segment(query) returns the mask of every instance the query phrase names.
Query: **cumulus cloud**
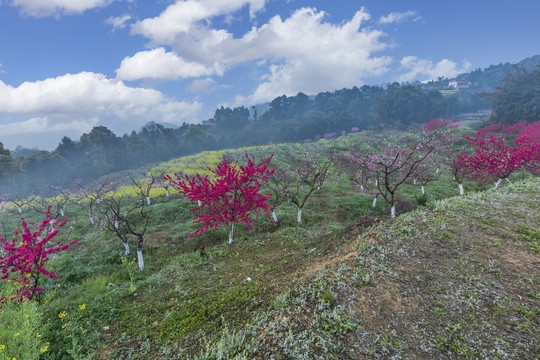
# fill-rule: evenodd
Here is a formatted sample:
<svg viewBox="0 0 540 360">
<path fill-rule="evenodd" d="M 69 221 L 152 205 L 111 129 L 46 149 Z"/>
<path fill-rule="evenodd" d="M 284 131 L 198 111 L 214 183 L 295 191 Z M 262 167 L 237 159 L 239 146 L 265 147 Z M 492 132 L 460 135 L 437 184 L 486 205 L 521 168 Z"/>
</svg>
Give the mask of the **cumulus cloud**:
<svg viewBox="0 0 540 360">
<path fill-rule="evenodd" d="M 126 26 L 127 21 L 131 20 L 131 16 L 127 14 L 119 17 L 110 17 L 105 20 L 105 23 L 112 26 L 114 31 L 125 28 Z"/>
<path fill-rule="evenodd" d="M 90 9 L 98 7 L 104 7 L 117 0 L 11 0 L 11 5 L 19 8 L 24 15 L 34 17 L 41 17 L 65 15 L 78 14 Z"/>
<path fill-rule="evenodd" d="M 410 11 L 402 12 L 393 12 L 386 16 L 382 16 L 379 20 L 379 24 L 384 24 L 399 23 L 404 21 L 408 19 L 409 18 L 414 17 L 413 21 L 417 21 L 421 19 L 421 16 L 418 16 L 416 12 L 412 11 L 408 10 Z"/>
<path fill-rule="evenodd" d="M 400 62 L 401 68 L 407 72 L 399 76 L 399 81 L 404 82 L 423 78 L 423 80 L 434 80 L 440 77 L 452 78 L 461 73 L 468 71 L 471 65 L 469 62 L 464 61 L 462 66 L 460 67 L 454 62 L 448 59 L 444 59 L 435 64 L 430 60 L 424 59 L 420 59 L 414 56 L 406 56 Z"/>
<path fill-rule="evenodd" d="M 134 56 L 124 58 L 121 63 L 119 69 L 116 70 L 117 78 L 123 80 L 136 80 L 145 78 L 169 80 L 184 78 L 205 76 L 214 74 L 223 75 L 223 67 L 217 63 L 208 66 L 200 63 L 186 61 L 172 52 L 168 52 L 162 47 L 146 51 L 137 52 Z"/>
<path fill-rule="evenodd" d="M 180 59 L 204 65 L 206 69 L 227 69 L 246 62 L 255 61 L 266 70 L 257 89 L 245 100 L 249 102 L 262 102 L 283 94 L 292 95 L 300 91 L 311 93 L 336 88 L 358 85 L 363 77 L 377 75 L 388 71 L 387 65 L 392 61 L 388 56 L 374 57 L 374 53 L 385 49 L 388 45 L 380 40 L 385 34 L 380 31 L 361 27 L 370 19 L 369 13 L 363 8 L 355 13 L 350 20 L 337 26 L 325 21 L 326 13 L 312 8 L 300 8 L 285 19 L 275 16 L 260 27 L 255 27 L 237 39 L 228 30 L 211 28 L 205 23 L 198 23 L 194 20 L 217 14 L 217 10 L 213 12 L 201 6 L 202 2 L 188 1 L 171 5 L 158 17 L 144 20 L 132 26 L 132 32 L 143 34 L 153 42 L 170 46 L 177 59 L 172 60 L 172 54 L 160 49 L 159 56 L 168 58 L 172 64 Z M 140 68 L 139 76 L 159 78 L 178 78 L 180 70 L 175 66 L 174 71 L 154 70 L 157 75 L 151 76 L 149 67 L 144 72 L 142 63 L 135 67 Z M 189 3 L 193 8 L 191 13 L 180 12 L 178 7 L 185 7 Z M 200 67 L 202 74 L 192 71 L 192 77 L 206 76 Z M 228 3 L 247 4 L 247 1 L 229 1 Z M 217 70 L 209 74 L 220 74 Z M 197 4 L 199 11 L 194 11 Z M 185 71 L 184 76 L 190 76 Z"/>
<path fill-rule="evenodd" d="M 24 120 L 0 125 L 0 135 L 11 134 L 14 138 L 23 137 L 26 132 L 41 134 L 42 138 L 46 138 L 50 135 L 61 132 L 62 127 L 68 132 L 78 132 L 77 136 L 98 123 L 107 126 L 112 130 L 120 134 L 137 128 L 149 121 L 180 123 L 184 121 L 190 123 L 199 122 L 198 115 L 202 105 L 197 102 L 176 101 L 165 96 L 157 90 L 131 87 L 116 79 L 109 79 L 103 74 L 84 72 L 76 74 L 69 74 L 34 82 L 25 82 L 16 87 L 11 86 L 0 81 L 0 114 Z M 3 137 L 0 141 L 7 142 Z"/>
<path fill-rule="evenodd" d="M 131 30 L 133 34 L 139 34 L 151 39 L 154 43 L 161 44 L 165 44 L 173 42 L 176 36 L 183 33 L 188 33 L 199 21 L 220 15 L 225 15 L 230 14 L 240 9 L 245 6 L 249 6 L 252 18 L 256 12 L 261 11 L 264 7 L 266 0 L 223 0 L 219 1 L 211 0 L 186 0 L 184 1 L 179 1 L 167 7 L 159 16 L 142 20 L 132 25 Z"/>
</svg>

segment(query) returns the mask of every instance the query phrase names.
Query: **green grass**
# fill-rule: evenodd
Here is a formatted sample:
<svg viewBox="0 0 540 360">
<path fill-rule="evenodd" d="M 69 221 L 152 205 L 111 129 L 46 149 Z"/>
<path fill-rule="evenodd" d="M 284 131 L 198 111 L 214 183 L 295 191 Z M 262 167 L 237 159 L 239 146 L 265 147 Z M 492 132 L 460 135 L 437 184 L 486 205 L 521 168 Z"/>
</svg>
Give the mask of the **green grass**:
<svg viewBox="0 0 540 360">
<path fill-rule="evenodd" d="M 233 246 L 226 245 L 228 229 L 211 230 L 199 237 L 188 236 L 196 229 L 190 203 L 176 194 L 155 196 L 148 210 L 150 221 L 143 251 L 147 268 L 143 271 L 130 269 L 134 254 L 122 261 L 124 247 L 117 238 L 90 225 L 82 209 L 74 206 L 65 210 L 70 222 L 60 234 L 80 242 L 48 263 L 59 278 L 45 282 L 47 296 L 39 310 L 42 315 L 42 344 L 50 344 L 42 359 L 150 359 L 308 358 L 313 359 L 417 357 L 439 358 L 444 357 L 533 358 L 538 346 L 538 271 L 538 178 L 520 180 L 521 174 L 497 190 L 466 182 L 466 197 L 458 197 L 458 187 L 442 169 L 443 175 L 426 186 L 426 202 L 419 205 L 420 185 L 406 184 L 398 190 L 398 219 L 389 219 L 389 207 L 380 198 L 374 210 L 371 198 L 360 194 L 336 173 L 305 205 L 302 226 L 296 223 L 296 206 L 287 203 L 277 209 L 278 225 L 263 217 L 250 233 L 238 226 Z M 259 154 L 275 153 L 274 165 L 279 166 L 286 153 L 297 150 L 299 145 L 279 145 L 258 150 Z M 161 165 L 164 169 L 197 163 L 194 158 Z M 2 217 L 6 227 L 15 228 L 18 216 Z M 26 209 L 23 215 L 37 221 L 41 217 Z M 363 134 L 352 134 L 347 141 L 361 141 Z M 341 152 L 350 145 L 339 138 Z M 505 323 L 513 324 L 512 333 L 506 333 Z M 130 239 L 133 253 L 135 239 Z"/>
</svg>

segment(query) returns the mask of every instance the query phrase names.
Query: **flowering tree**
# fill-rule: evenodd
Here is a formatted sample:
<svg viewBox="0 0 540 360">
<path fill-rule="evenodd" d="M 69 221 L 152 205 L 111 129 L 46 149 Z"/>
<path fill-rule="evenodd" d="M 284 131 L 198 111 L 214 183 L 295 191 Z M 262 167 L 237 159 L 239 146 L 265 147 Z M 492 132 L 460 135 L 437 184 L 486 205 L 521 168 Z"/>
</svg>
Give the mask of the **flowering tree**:
<svg viewBox="0 0 540 360">
<path fill-rule="evenodd" d="M 321 148 L 313 148 L 304 143 L 303 148 L 305 149 L 299 158 L 289 158 L 288 163 L 290 167 L 288 170 L 293 174 L 293 183 L 288 189 L 286 193 L 292 203 L 296 205 L 298 209 L 297 218 L 297 223 L 302 224 L 302 211 L 309 197 L 315 192 L 319 191 L 330 174 L 332 164 L 335 158 L 335 153 L 334 149 L 327 151 Z"/>
<path fill-rule="evenodd" d="M 520 169 L 526 169 L 532 172 L 536 171 L 540 163 L 540 127 L 537 122 L 521 129 L 518 136 L 514 141 L 515 146 L 512 146 L 511 141 L 506 142 L 503 136 L 498 137 L 490 134 L 485 128 L 478 131 L 475 138 L 465 136 L 464 138 L 468 140 L 470 145 L 474 147 L 474 153 L 470 155 L 462 154 L 457 154 L 458 164 L 463 171 L 467 172 L 468 176 L 480 179 L 489 177 L 494 179 L 496 188 L 500 185 L 501 181 L 508 178 L 511 174 Z M 503 133 L 508 133 L 505 128 L 498 130 Z"/>
<path fill-rule="evenodd" d="M 198 174 L 192 177 L 185 174 L 184 178 L 176 174 L 174 179 L 169 175 L 165 176 L 180 193 L 185 195 L 191 201 L 198 201 L 200 205 L 190 210 L 198 212 L 194 214 L 198 219 L 193 223 L 202 223 L 201 227 L 189 236 L 201 234 L 212 228 L 218 228 L 223 225 L 230 226 L 229 244 L 233 243 L 234 223 L 243 223 L 249 231 L 255 221 L 263 210 L 270 220 L 268 197 L 260 193 L 262 183 L 268 183 L 268 176 L 272 174 L 274 170 L 269 170 L 268 166 L 273 156 L 272 155 L 257 165 L 254 158 L 245 154 L 247 162 L 246 166 L 240 166 L 237 161 L 233 164 L 224 157 L 215 170 L 208 168 L 215 176 L 211 178 L 207 176 L 203 177 Z"/>
<path fill-rule="evenodd" d="M 413 139 L 408 145 L 396 145 L 383 148 L 381 151 L 357 153 L 353 151 L 345 155 L 355 162 L 359 170 L 355 173 L 358 177 L 355 182 L 362 192 L 369 194 L 379 194 L 391 207 L 391 216 L 395 217 L 396 213 L 395 204 L 395 195 L 398 187 L 417 174 L 420 164 L 430 157 L 434 155 L 435 150 L 441 146 L 436 137 L 427 134 L 424 140 Z"/>
<path fill-rule="evenodd" d="M 15 236 L 10 242 L 2 237 L 0 241 L 2 247 L 2 251 L 0 257 L 0 266 L 3 280 L 10 280 L 21 285 L 10 298 L 0 298 L 0 302 L 17 299 L 15 300 L 21 301 L 25 298 L 32 300 L 35 294 L 43 292 L 43 288 L 39 287 L 41 278 L 41 275 L 51 278 L 58 277 L 45 268 L 45 263 L 49 261 L 49 255 L 55 253 L 65 250 L 78 241 L 75 240 L 62 244 L 63 240 L 58 241 L 53 245 L 49 244 L 58 233 L 58 229 L 62 227 L 66 224 L 66 220 L 54 219 L 48 210 L 45 214 L 45 219 L 39 224 L 28 222 L 23 218 L 21 218 L 21 226 L 22 230 L 15 230 Z M 13 273 L 17 273 L 12 277 L 9 275 Z"/>
</svg>

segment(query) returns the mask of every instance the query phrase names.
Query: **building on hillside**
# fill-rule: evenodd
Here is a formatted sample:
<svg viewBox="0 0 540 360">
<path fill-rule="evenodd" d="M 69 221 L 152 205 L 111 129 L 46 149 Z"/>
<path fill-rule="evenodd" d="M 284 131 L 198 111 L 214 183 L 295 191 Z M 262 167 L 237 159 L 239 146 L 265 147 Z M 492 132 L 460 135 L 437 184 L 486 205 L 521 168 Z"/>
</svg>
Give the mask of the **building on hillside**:
<svg viewBox="0 0 540 360">
<path fill-rule="evenodd" d="M 454 79 L 449 81 L 449 87 L 453 88 L 454 89 L 466 89 L 470 88 L 471 84 L 471 83 L 465 80 L 461 79 Z"/>
</svg>

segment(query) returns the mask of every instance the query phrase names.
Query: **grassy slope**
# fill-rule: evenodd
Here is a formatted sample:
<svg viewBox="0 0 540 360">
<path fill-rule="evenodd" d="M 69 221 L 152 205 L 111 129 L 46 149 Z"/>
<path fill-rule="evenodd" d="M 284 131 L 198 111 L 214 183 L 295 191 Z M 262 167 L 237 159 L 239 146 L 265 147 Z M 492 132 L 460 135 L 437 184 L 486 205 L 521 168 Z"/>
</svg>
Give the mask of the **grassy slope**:
<svg viewBox="0 0 540 360">
<path fill-rule="evenodd" d="M 279 207 L 280 224 L 275 226 L 265 221 L 249 235 L 239 228 L 233 246 L 226 246 L 227 230 L 212 230 L 202 237 L 190 238 L 186 235 L 194 230 L 188 202 L 177 197 L 156 197 L 149 208 L 151 223 L 144 250 L 147 268 L 143 274 L 134 269 L 134 253 L 124 265 L 121 260 L 122 244 L 109 234 L 101 234 L 89 225 L 81 209 L 68 209 L 66 215 L 74 220 L 71 236 L 81 242 L 51 264 L 60 277 L 48 285 L 49 296 L 43 307 L 49 328 L 43 337 L 52 344 L 45 358 L 159 359 L 212 358 L 280 359 L 297 358 L 313 359 L 400 358 L 535 358 L 539 353 L 540 247 L 539 243 L 538 178 L 533 178 L 520 183 L 506 184 L 503 188 L 440 201 L 392 220 L 387 218 L 388 208 L 381 201 L 373 211 L 370 199 L 360 195 L 339 179 L 334 179 L 306 205 L 302 227 L 295 224 L 296 215 L 294 206 Z M 431 200 L 457 195 L 457 188 L 447 176 L 425 186 Z M 414 195 L 419 195 L 419 186 L 403 185 L 398 212 L 414 204 Z M 292 150 L 287 144 L 274 147 L 276 167 L 282 154 Z M 206 164 L 212 160 L 203 155 L 191 162 Z M 58 313 L 67 310 L 67 318 L 59 319 Z"/>
<path fill-rule="evenodd" d="M 230 248 L 219 245 L 210 248 L 202 259 L 195 254 L 176 256 L 156 276 L 167 276 L 159 291 L 148 291 L 133 303 L 140 306 L 120 317 L 112 336 L 102 338 L 108 346 L 102 358 L 184 358 L 189 355 L 211 354 L 221 358 L 241 357 L 262 359 L 313 358 L 440 358 L 536 358 L 540 353 L 539 313 L 540 285 L 539 180 L 531 179 L 499 189 L 440 201 L 427 208 L 380 222 L 361 235 L 357 227 L 315 223 L 302 227 L 284 227 L 270 233 L 260 232 Z M 373 219 L 364 215 L 357 225 L 361 226 Z M 131 325 L 131 335 L 124 335 Z"/>
</svg>

